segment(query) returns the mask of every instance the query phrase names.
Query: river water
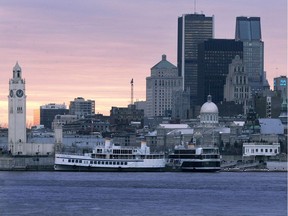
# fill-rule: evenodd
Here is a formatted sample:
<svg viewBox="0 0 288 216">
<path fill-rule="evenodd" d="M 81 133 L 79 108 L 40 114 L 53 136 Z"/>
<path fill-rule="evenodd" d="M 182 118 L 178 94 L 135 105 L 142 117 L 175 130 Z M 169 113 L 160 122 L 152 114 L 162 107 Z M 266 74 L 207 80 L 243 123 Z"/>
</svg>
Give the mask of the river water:
<svg viewBox="0 0 288 216">
<path fill-rule="evenodd" d="M 205 173 L 171 173 L 167 172 L 161 173 L 134 173 L 100 172 L 96 173 L 80 172 L 0 172 L 0 216 L 13 215 L 57 215 L 61 216 L 70 215 L 84 216 L 91 215 L 97 215 L 154 216 L 164 215 L 169 216 L 182 216 L 186 215 L 205 216 L 253 216 L 257 215 L 266 216 L 287 216 L 287 173 L 269 172 L 235 172 Z"/>
</svg>

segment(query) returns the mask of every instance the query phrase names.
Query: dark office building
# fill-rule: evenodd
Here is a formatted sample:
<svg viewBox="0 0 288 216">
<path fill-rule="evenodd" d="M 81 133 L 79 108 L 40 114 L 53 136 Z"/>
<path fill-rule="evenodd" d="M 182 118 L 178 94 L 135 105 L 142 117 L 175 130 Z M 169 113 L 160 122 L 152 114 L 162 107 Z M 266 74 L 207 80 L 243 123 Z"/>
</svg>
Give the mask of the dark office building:
<svg viewBox="0 0 288 216">
<path fill-rule="evenodd" d="M 43 124 L 45 128 L 47 128 L 51 129 L 52 127 L 52 123 L 56 115 L 62 115 L 69 114 L 69 110 L 67 109 L 65 104 L 58 104 L 52 103 L 50 104 L 44 105 L 40 107 L 40 123 L 42 126 Z"/>
<path fill-rule="evenodd" d="M 197 77 L 198 63 L 197 57 L 198 51 L 198 44 L 208 39 L 213 38 L 213 17 L 207 17 L 202 14 L 184 14 L 183 16 L 178 18 L 178 29 L 177 60 L 178 74 L 183 77 L 183 90 L 190 88 L 190 104 L 194 106 L 197 101 L 198 89 L 197 85 L 198 85 Z"/>
<path fill-rule="evenodd" d="M 266 79 L 266 75 L 264 72 L 264 42 L 262 41 L 260 17 L 237 17 L 236 19 L 235 40 L 243 42 L 243 62 L 245 66 L 245 70 L 248 75 L 248 79 L 252 94 L 260 93 L 266 89 L 269 85 Z"/>
<path fill-rule="evenodd" d="M 261 39 L 261 30 L 260 17 L 238 17 L 236 18 L 236 22 L 235 39 L 237 40 L 246 41 L 244 40 L 254 41 L 252 40 L 260 41 Z"/>
<path fill-rule="evenodd" d="M 210 39 L 203 42 L 198 45 L 198 104 L 203 104 L 206 100 L 208 94 L 213 95 L 213 102 L 217 104 L 223 100 L 224 92 L 224 86 L 226 81 L 226 77 L 229 71 L 229 65 L 237 54 L 243 59 L 243 44 L 241 41 L 237 41 L 228 39 Z"/>
</svg>

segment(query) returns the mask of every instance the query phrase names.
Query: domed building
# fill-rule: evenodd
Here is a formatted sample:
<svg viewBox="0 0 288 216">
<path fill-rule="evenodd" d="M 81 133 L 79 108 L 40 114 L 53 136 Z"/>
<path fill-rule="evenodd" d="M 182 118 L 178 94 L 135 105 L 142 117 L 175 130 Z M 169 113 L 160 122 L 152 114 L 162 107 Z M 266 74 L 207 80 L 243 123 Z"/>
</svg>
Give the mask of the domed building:
<svg viewBox="0 0 288 216">
<path fill-rule="evenodd" d="M 200 124 L 199 124 L 194 128 L 193 141 L 194 144 L 199 145 L 205 146 L 214 145 L 218 143 L 219 137 L 219 133 L 227 129 L 225 129 L 221 126 L 219 126 L 219 117 L 218 119 L 219 113 L 218 108 L 215 103 L 212 102 L 212 96 L 208 94 L 207 101 L 202 106 L 200 110 Z"/>
<path fill-rule="evenodd" d="M 209 125 L 213 125 L 218 124 L 218 115 L 219 113 L 218 108 L 215 103 L 212 102 L 212 96 L 210 95 L 208 95 L 207 100 L 207 102 L 203 104 L 200 110 L 200 123 L 208 126 Z"/>
</svg>

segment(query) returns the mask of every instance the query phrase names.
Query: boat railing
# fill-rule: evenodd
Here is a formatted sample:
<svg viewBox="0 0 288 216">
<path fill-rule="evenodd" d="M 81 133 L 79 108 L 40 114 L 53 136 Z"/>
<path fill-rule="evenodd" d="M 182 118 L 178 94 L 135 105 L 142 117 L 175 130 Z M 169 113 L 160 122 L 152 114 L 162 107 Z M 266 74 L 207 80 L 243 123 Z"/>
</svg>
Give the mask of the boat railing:
<svg viewBox="0 0 288 216">
<path fill-rule="evenodd" d="M 81 153 L 72 153 L 68 152 L 65 152 L 61 153 L 57 153 L 54 155 L 58 154 L 56 155 L 72 155 L 79 156 L 83 156 L 83 154 Z"/>
</svg>

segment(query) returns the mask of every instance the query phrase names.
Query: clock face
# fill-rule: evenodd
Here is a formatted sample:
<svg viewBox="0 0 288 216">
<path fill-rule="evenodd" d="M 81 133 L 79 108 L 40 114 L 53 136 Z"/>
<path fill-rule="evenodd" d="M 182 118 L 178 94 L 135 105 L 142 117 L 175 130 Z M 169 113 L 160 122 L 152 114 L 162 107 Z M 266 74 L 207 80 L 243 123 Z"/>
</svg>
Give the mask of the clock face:
<svg viewBox="0 0 288 216">
<path fill-rule="evenodd" d="M 21 89 L 18 89 L 16 92 L 17 97 L 22 97 L 24 93 L 23 92 Z"/>
<path fill-rule="evenodd" d="M 10 95 L 9 93 L 10 97 L 13 97 L 13 90 L 10 90 Z"/>
</svg>

